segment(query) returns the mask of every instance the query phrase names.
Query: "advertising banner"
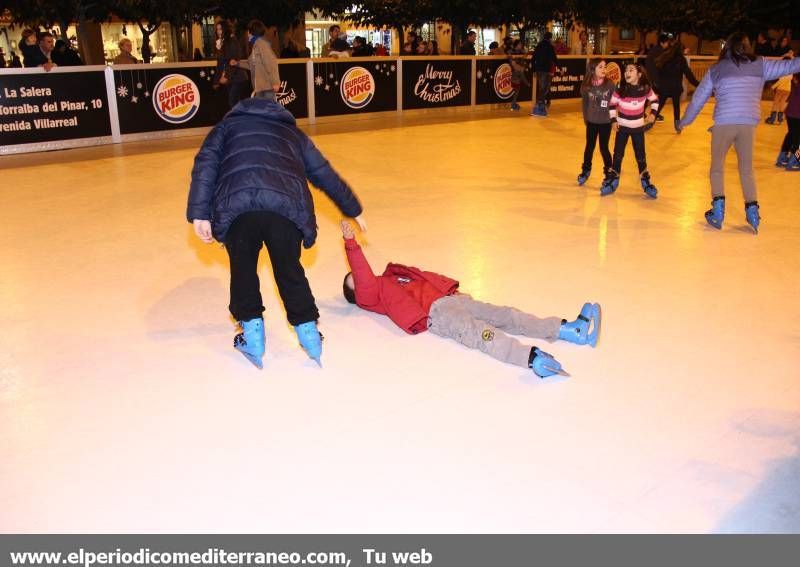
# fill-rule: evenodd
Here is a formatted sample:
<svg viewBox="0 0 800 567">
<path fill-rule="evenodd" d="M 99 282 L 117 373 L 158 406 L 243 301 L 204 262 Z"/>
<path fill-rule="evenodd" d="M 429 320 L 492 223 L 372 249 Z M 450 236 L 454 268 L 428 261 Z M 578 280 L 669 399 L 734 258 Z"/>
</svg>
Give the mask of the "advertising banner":
<svg viewBox="0 0 800 567">
<path fill-rule="evenodd" d="M 357 61 L 317 62 L 313 64 L 315 112 L 316 117 L 397 110 L 397 61 L 382 58 L 370 61 Z"/>
<path fill-rule="evenodd" d="M 304 61 L 303 63 L 279 63 L 279 72 L 281 80 L 281 87 L 276 94 L 277 101 L 293 114 L 296 119 L 308 118 L 308 93 L 306 73 L 306 65 Z"/>
<path fill-rule="evenodd" d="M 569 59 L 561 57 L 558 62 L 555 73 L 551 80 L 550 97 L 554 99 L 581 98 L 580 87 L 584 79 L 587 65 L 587 58 L 581 58 Z"/>
<path fill-rule="evenodd" d="M 436 108 L 443 107 L 471 105 L 471 84 L 472 64 L 471 60 L 455 60 L 434 58 L 425 60 L 403 60 L 402 109 Z"/>
<path fill-rule="evenodd" d="M 227 87 L 214 88 L 215 65 L 209 64 L 202 66 L 163 66 L 127 65 L 114 68 L 114 80 L 121 134 L 166 131 L 202 127 L 213 127 L 229 111 Z M 275 98 L 298 118 L 307 118 L 308 96 L 306 87 L 305 64 L 286 64 L 280 65 L 281 87 Z"/>
<path fill-rule="evenodd" d="M 627 57 L 602 57 L 606 62 L 606 76 L 618 85 L 620 84 L 624 71 L 625 66 L 630 63 L 634 63 L 634 56 L 629 56 Z M 639 61 L 644 65 L 644 57 Z"/>
<path fill-rule="evenodd" d="M 0 71 L 0 147 L 90 138 L 107 137 L 112 134 L 104 71 L 99 69 L 79 72 L 63 72 L 58 70 L 36 73 L 23 73 Z"/>
<path fill-rule="evenodd" d="M 496 59 L 484 60 L 478 59 L 476 63 L 476 104 L 496 104 L 509 102 L 513 99 L 514 89 L 512 77 L 513 73 L 512 66 L 508 60 Z M 518 101 L 532 101 L 532 68 L 530 59 L 520 55 L 515 61 L 524 66 L 524 75 L 527 80 L 527 85 L 524 80 L 520 82 Z"/>
</svg>

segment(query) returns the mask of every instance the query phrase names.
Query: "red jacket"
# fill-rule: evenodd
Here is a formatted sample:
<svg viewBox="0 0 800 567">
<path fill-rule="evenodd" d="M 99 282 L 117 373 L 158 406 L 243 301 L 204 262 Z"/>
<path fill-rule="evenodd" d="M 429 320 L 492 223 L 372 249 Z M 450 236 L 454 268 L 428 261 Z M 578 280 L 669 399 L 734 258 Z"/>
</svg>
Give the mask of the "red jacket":
<svg viewBox="0 0 800 567">
<path fill-rule="evenodd" d="M 442 297 L 456 293 L 459 283 L 451 278 L 416 268 L 392 263 L 388 264 L 382 276 L 374 275 L 357 241 L 353 239 L 345 239 L 345 248 L 355 283 L 356 304 L 361 308 L 388 316 L 394 323 L 408 333 L 415 334 L 427 330 L 430 307 L 433 302 Z"/>
</svg>

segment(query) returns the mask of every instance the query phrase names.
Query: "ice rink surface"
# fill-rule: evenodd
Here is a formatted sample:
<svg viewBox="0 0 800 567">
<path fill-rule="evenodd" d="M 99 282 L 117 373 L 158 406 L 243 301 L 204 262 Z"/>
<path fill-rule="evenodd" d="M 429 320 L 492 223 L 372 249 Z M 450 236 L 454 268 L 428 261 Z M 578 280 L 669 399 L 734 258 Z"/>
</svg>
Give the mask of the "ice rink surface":
<svg viewBox="0 0 800 567">
<path fill-rule="evenodd" d="M 370 231 L 359 237 L 376 273 L 392 260 L 447 274 L 478 299 L 572 319 L 586 300 L 603 305 L 603 331 L 597 348 L 539 341 L 573 376 L 545 380 L 434 335 L 407 336 L 387 319 L 344 303 L 340 286 L 346 267 L 336 209 L 315 190 L 320 237 L 302 258 L 320 307 L 324 369 L 319 369 L 300 349 L 277 296 L 265 252 L 260 266 L 268 337 L 264 371 L 258 371 L 231 347 L 235 328 L 227 311 L 228 261 L 220 245 L 202 245 L 184 219 L 190 169 L 201 137 L 2 158 L 0 287 L 0 532 L 800 532 L 800 176 L 772 166 L 786 127 L 759 125 L 755 158 L 763 227 L 756 237 L 746 225 L 733 152 L 727 161 L 728 217 L 721 233 L 706 226 L 712 105 L 679 137 L 665 121 L 646 137 L 650 170 L 660 193 L 656 202 L 643 197 L 629 146 L 618 193 L 600 199 L 601 160 L 585 188 L 576 186 L 585 132 L 576 103 L 555 101 L 551 116 L 543 120 L 499 110 L 342 123 L 310 129 L 315 142 L 361 197 Z"/>
</svg>

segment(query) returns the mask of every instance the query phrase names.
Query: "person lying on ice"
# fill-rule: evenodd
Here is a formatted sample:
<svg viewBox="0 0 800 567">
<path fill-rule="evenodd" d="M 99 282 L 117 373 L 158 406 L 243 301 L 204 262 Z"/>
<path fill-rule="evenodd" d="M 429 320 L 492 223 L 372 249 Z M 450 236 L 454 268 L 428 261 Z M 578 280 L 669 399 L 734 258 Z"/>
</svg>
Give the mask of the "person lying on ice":
<svg viewBox="0 0 800 567">
<path fill-rule="evenodd" d="M 428 330 L 437 335 L 453 339 L 468 347 L 480 350 L 496 359 L 529 369 L 542 378 L 556 374 L 568 375 L 554 357 L 536 347 L 527 346 L 505 332 L 553 341 L 560 339 L 581 345 L 596 346 L 601 325 L 601 313 L 599 304 L 586 303 L 575 321 L 570 322 L 556 317 L 540 318 L 510 307 L 501 307 L 477 301 L 468 295 L 458 291 L 459 282 L 442 275 L 391 262 L 380 277 L 374 274 L 355 237 L 350 221 L 343 220 L 341 224 L 347 258 L 352 271 L 346 275 L 343 284 L 343 293 L 346 300 L 364 309 L 388 316 L 395 324 L 408 333 L 415 334 Z"/>
</svg>

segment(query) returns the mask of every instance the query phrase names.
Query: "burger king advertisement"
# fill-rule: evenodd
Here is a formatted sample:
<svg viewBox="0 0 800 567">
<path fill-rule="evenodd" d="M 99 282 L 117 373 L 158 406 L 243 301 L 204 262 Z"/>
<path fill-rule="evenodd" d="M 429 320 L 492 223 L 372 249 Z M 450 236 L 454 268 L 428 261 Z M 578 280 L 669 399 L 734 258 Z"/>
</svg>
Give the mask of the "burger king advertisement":
<svg viewBox="0 0 800 567">
<path fill-rule="evenodd" d="M 479 60 L 476 66 L 476 104 L 495 104 L 510 103 L 513 98 L 516 82 L 511 63 L 506 59 Z M 532 97 L 532 68 L 530 64 L 530 57 L 520 56 L 514 62 L 523 67 L 523 72 L 527 80 L 527 84 L 523 81 L 518 82 L 520 91 L 517 101 L 530 101 Z"/>
<path fill-rule="evenodd" d="M 214 88 L 216 68 L 213 64 L 171 66 L 167 65 L 126 65 L 114 66 L 114 84 L 121 135 L 215 126 L 229 110 L 227 87 L 221 86 Z M 280 65 L 281 87 L 276 95 L 277 101 L 294 114 L 296 118 L 308 117 L 305 69 L 304 65 L 289 65 Z"/>
<path fill-rule="evenodd" d="M 328 62 L 314 63 L 313 68 L 314 77 L 313 82 L 316 116 L 325 116 L 397 110 L 396 82 L 397 78 L 397 60 L 380 59 L 341 62 Z"/>
</svg>

